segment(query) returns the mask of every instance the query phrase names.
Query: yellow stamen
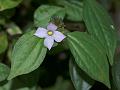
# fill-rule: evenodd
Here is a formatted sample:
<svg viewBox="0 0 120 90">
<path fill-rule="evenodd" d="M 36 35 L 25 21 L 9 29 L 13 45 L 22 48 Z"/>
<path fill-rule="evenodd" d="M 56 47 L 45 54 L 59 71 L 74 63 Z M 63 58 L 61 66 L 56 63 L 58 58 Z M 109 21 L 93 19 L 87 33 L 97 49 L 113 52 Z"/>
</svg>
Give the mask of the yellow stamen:
<svg viewBox="0 0 120 90">
<path fill-rule="evenodd" d="M 53 31 L 49 31 L 46 33 L 50 36 L 53 35 Z"/>
</svg>

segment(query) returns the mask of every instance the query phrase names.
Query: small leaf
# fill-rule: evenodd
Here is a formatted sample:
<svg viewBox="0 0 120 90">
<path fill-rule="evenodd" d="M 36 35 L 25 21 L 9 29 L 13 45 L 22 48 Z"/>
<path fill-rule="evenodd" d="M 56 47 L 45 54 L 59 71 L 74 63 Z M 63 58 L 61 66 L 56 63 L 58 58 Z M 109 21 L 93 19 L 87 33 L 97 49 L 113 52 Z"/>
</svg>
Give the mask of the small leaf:
<svg viewBox="0 0 120 90">
<path fill-rule="evenodd" d="M 11 24 L 8 24 L 7 32 L 11 35 L 22 34 L 22 32 L 20 28 L 14 23 L 9 23 Z"/>
<path fill-rule="evenodd" d="M 74 33 L 69 33 L 67 38 L 69 47 L 75 59 L 75 60 L 79 67 L 93 79 L 99 81 L 103 83 L 107 86 L 110 87 L 109 74 L 109 65 L 107 61 L 107 59 L 104 48 L 100 46 L 102 45 L 96 40 L 92 37 L 87 34 L 88 33 L 72 32 Z"/>
<path fill-rule="evenodd" d="M 4 33 L 0 33 L 0 54 L 4 52 L 7 48 L 8 44 L 7 35 Z"/>
<path fill-rule="evenodd" d="M 2 10 L 13 8 L 17 6 L 22 0 L 0 0 L 0 11 L 4 11 Z"/>
<path fill-rule="evenodd" d="M 35 12 L 34 17 L 34 22 L 36 26 L 37 27 L 41 27 L 39 26 L 44 27 L 46 27 L 48 24 L 52 16 L 58 16 L 62 18 L 64 18 L 65 14 L 64 8 L 59 7 L 55 6 L 45 5 L 40 6 Z"/>
<path fill-rule="evenodd" d="M 75 61 L 74 63 L 71 59 L 70 61 L 69 64 L 69 69 L 71 78 L 74 85 L 76 89 L 77 90 L 90 90 L 90 89 L 94 83 L 94 81 L 89 77 L 81 70 L 79 69 L 75 63 Z"/>
<path fill-rule="evenodd" d="M 38 68 L 43 61 L 45 57 L 47 49 L 44 47 L 43 43 L 43 39 L 41 39 L 35 36 L 34 37 L 34 33 L 36 32 L 32 31 L 28 33 L 27 33 L 20 38 L 15 45 L 12 53 L 11 68 L 10 74 L 8 78 L 8 80 L 9 80 L 19 75 L 26 74 L 31 72 Z"/>
<path fill-rule="evenodd" d="M 113 59 L 115 51 L 116 45 L 116 33 L 115 28 L 112 21 L 110 17 L 104 8 L 100 6 L 97 2 L 94 1 L 96 0 L 84 0 L 84 5 L 83 16 L 84 16 L 83 18 L 87 27 L 88 31 L 91 35 L 94 35 L 106 50 L 107 55 L 109 59 L 110 64 L 112 65 L 113 63 Z"/>
<path fill-rule="evenodd" d="M 5 65 L 1 63 L 0 64 L 0 82 L 6 79 L 7 79 L 7 78 L 9 74 L 10 69 Z"/>
<path fill-rule="evenodd" d="M 83 18 L 82 14 L 83 8 L 83 4 L 82 0 L 54 0 L 54 1 L 56 4 L 64 7 L 67 15 L 67 19 L 74 21 L 81 21 Z"/>
</svg>

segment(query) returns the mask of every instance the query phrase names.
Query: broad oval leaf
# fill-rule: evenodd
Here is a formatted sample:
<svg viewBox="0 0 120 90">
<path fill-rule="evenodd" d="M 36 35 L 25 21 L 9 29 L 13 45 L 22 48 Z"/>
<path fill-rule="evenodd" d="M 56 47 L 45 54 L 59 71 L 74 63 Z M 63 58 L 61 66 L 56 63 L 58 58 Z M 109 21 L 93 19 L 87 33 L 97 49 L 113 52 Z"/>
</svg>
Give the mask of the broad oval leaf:
<svg viewBox="0 0 120 90">
<path fill-rule="evenodd" d="M 64 7 L 66 12 L 67 19 L 68 19 L 72 21 L 81 21 L 83 18 L 83 13 L 82 15 L 83 9 L 83 0 L 54 0 L 52 1 L 56 3 L 56 4 Z"/>
<path fill-rule="evenodd" d="M 8 44 L 7 35 L 4 33 L 0 33 L 0 54 L 4 52 L 7 48 Z"/>
<path fill-rule="evenodd" d="M 1 63 L 0 64 L 0 82 L 6 79 L 7 79 L 7 78 L 9 74 L 10 69 L 5 65 Z"/>
<path fill-rule="evenodd" d="M 9 74 L 8 80 L 9 80 L 19 75 L 30 73 L 32 71 L 38 68 L 43 61 L 45 57 L 47 49 L 44 47 L 43 43 L 43 39 L 37 38 L 39 37 L 34 36 L 35 31 L 30 31 L 32 32 L 27 33 L 20 38 L 16 43 L 13 50 L 12 54 L 11 67 L 10 76 Z"/>
<path fill-rule="evenodd" d="M 39 26 L 44 27 L 46 27 L 50 21 L 50 20 L 52 17 L 53 16 L 58 16 L 62 18 L 64 18 L 65 14 L 64 8 L 59 7 L 55 6 L 45 5 L 43 5 L 39 7 L 38 8 L 35 12 L 34 17 L 34 22 L 36 27 L 41 27 Z"/>
<path fill-rule="evenodd" d="M 95 39 L 87 34 L 88 33 L 72 32 L 74 33 L 69 33 L 68 36 L 67 41 L 68 41 L 67 45 L 68 44 L 71 51 L 74 57 L 76 62 L 80 68 L 84 71 L 93 79 L 99 81 L 103 83 L 107 86 L 110 87 L 109 76 L 109 66 L 105 52 L 104 48 L 100 46 L 102 45 Z"/>
<path fill-rule="evenodd" d="M 13 8 L 17 6 L 22 0 L 0 0 L 0 11 L 4 11 L 2 10 Z"/>
<path fill-rule="evenodd" d="M 69 70 L 72 81 L 76 89 L 77 90 L 89 90 L 92 86 L 94 83 L 94 81 L 89 77 L 81 70 L 77 67 L 76 63 L 72 60 L 70 60 L 69 65 Z"/>
<path fill-rule="evenodd" d="M 83 20 L 84 20 L 87 27 L 88 31 L 91 35 L 94 35 L 106 50 L 107 55 L 109 59 L 110 64 L 112 65 L 113 63 L 113 59 L 115 51 L 116 45 L 116 32 L 112 21 L 110 17 L 104 8 L 99 5 L 95 0 L 84 0 L 84 5 L 83 16 Z"/>
</svg>

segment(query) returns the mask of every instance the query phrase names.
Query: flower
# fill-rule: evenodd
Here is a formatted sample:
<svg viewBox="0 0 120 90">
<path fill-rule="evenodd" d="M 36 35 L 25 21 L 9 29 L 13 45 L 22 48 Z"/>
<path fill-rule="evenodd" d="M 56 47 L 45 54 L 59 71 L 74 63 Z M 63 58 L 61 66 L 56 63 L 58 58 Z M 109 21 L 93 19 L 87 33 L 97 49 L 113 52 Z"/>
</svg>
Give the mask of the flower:
<svg viewBox="0 0 120 90">
<path fill-rule="evenodd" d="M 40 38 L 45 38 L 44 43 L 45 46 L 50 50 L 52 47 L 54 43 L 54 41 L 59 42 L 61 42 L 66 36 L 60 32 L 58 31 L 57 30 L 58 27 L 54 24 L 53 23 L 49 23 L 47 27 L 47 29 L 40 27 L 38 28 L 34 35 Z"/>
</svg>

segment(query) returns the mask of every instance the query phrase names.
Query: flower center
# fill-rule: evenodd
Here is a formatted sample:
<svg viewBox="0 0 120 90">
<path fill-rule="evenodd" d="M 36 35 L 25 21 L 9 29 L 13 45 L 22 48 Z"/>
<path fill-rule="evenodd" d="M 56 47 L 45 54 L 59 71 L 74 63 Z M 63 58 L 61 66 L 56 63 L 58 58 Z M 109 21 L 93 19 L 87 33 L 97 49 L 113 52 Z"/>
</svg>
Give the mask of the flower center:
<svg viewBox="0 0 120 90">
<path fill-rule="evenodd" d="M 53 31 L 50 30 L 46 33 L 50 36 L 54 35 L 53 34 Z"/>
</svg>

